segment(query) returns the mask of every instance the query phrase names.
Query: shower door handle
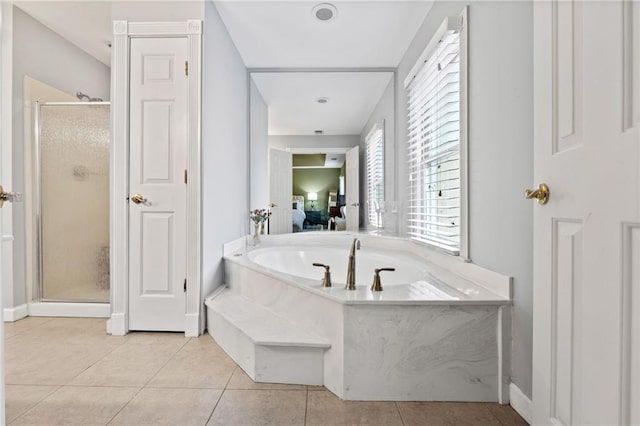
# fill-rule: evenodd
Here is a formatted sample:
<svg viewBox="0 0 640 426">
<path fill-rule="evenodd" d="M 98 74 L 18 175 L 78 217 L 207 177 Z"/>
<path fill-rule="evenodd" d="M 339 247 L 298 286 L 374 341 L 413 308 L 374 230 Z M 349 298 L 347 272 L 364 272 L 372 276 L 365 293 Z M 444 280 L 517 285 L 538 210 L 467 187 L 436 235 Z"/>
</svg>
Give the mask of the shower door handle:
<svg viewBox="0 0 640 426">
<path fill-rule="evenodd" d="M 21 193 L 15 192 L 4 192 L 4 188 L 0 185 L 0 208 L 3 206 L 4 202 L 20 202 L 22 201 L 22 197 Z"/>
</svg>

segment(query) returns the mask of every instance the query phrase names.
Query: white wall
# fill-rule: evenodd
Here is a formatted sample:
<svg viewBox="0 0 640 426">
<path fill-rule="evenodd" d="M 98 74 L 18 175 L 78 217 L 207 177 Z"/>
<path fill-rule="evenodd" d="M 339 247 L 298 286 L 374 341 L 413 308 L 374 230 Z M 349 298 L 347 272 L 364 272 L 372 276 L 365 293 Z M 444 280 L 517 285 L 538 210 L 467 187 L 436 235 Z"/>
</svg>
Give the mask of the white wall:
<svg viewBox="0 0 640 426">
<path fill-rule="evenodd" d="M 266 208 L 269 200 L 268 148 L 269 150 L 268 133 L 268 108 L 253 79 L 250 79 L 250 143 L 251 147 L 250 160 L 250 209 L 262 208 Z"/>
<path fill-rule="evenodd" d="M 12 190 L 24 193 L 24 144 L 23 135 L 24 118 L 23 81 L 25 76 L 30 76 L 58 89 L 71 94 L 81 91 L 93 97 L 98 97 L 109 100 L 110 72 L 108 67 L 44 26 L 21 10 L 13 7 L 12 58 L 13 121 L 12 130 Z M 23 202 L 13 205 L 13 231 L 15 239 L 13 245 L 13 286 L 4 285 L 4 307 L 13 307 L 26 303 L 25 268 L 25 215 Z"/>
<path fill-rule="evenodd" d="M 533 44 L 532 31 L 533 23 L 531 2 L 482 1 L 470 3 L 468 16 L 469 42 L 469 197 L 470 256 L 473 262 L 486 268 L 514 277 L 512 380 L 527 396 L 531 398 L 532 347 L 532 204 L 522 198 L 522 191 L 532 185 L 533 171 Z M 435 3 L 399 65 L 397 76 L 399 89 L 397 94 L 398 116 L 398 153 L 399 199 L 406 200 L 406 169 L 407 99 L 403 81 L 446 15 L 459 15 L 466 3 L 451 1 L 439 1 Z"/>
<path fill-rule="evenodd" d="M 360 142 L 360 135 L 299 135 L 281 136 L 270 135 L 268 138 L 269 144 L 269 148 L 275 148 L 280 149 L 289 148 L 346 148 L 358 146 Z"/>
<path fill-rule="evenodd" d="M 385 201 L 391 201 L 395 200 L 395 161 L 396 153 L 395 132 L 396 128 L 395 123 L 395 98 L 394 81 L 392 78 L 363 129 L 360 136 L 360 205 L 364 207 L 360 209 L 360 224 L 366 227 L 367 223 L 366 215 L 367 201 L 366 146 L 365 138 L 373 126 L 384 121 L 384 157 Z"/>
<path fill-rule="evenodd" d="M 203 258 L 203 297 L 208 296 L 213 289 L 224 282 L 222 259 L 222 249 L 224 243 L 248 233 L 249 229 L 249 188 L 248 170 L 249 158 L 248 135 L 248 105 L 247 70 L 220 17 L 212 2 L 206 0 L 203 39 L 203 121 L 202 136 L 203 192 L 203 226 L 202 230 Z"/>
</svg>

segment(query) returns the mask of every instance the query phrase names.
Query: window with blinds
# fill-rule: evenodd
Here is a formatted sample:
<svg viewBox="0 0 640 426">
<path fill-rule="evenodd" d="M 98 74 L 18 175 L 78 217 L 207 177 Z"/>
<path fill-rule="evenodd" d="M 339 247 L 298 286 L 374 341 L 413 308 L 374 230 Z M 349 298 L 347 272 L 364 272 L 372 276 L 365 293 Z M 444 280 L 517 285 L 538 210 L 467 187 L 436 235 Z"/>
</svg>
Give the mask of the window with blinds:
<svg viewBox="0 0 640 426">
<path fill-rule="evenodd" d="M 412 239 L 439 247 L 455 254 L 459 254 L 461 239 L 461 108 L 460 60 L 461 56 L 460 30 L 448 27 L 433 41 L 431 50 L 423 55 L 422 62 L 415 67 L 406 85 L 408 96 L 408 145 L 407 149 L 409 202 L 407 206 L 408 234 Z"/>
<path fill-rule="evenodd" d="M 366 148 L 367 191 L 367 217 L 369 227 L 382 227 L 380 212 L 384 198 L 384 129 L 383 125 L 375 124 L 365 138 Z"/>
</svg>

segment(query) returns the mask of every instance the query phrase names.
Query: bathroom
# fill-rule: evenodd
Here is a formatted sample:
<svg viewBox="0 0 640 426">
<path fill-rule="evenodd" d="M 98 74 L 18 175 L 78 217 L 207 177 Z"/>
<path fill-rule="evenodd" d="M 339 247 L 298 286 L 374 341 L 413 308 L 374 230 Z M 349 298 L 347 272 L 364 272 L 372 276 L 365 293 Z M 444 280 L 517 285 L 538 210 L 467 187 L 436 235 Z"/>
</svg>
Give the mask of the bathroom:
<svg viewBox="0 0 640 426">
<path fill-rule="evenodd" d="M 344 146 L 333 140 L 328 148 L 359 148 L 359 197 L 344 204 L 355 207 L 356 229 L 366 228 L 368 220 L 364 162 L 364 137 L 374 122 L 385 122 L 384 200 L 395 204 L 397 209 L 385 228 L 388 236 L 405 237 L 406 203 L 410 196 L 407 184 L 407 94 L 405 80 L 446 17 L 459 16 L 468 5 L 468 48 L 466 154 L 464 208 L 468 213 L 461 237 L 459 258 L 471 264 L 510 278 L 511 297 L 509 357 L 508 388 L 512 405 L 528 419 L 536 376 L 534 366 L 534 292 L 542 286 L 534 286 L 534 249 L 539 242 L 533 231 L 540 214 L 521 193 L 548 178 L 534 169 L 536 115 L 535 68 L 540 52 L 534 50 L 534 2 L 448 1 L 422 2 L 336 2 L 336 22 L 313 22 L 312 3 L 235 2 L 229 1 L 161 2 L 97 2 L 98 12 L 81 3 L 63 2 L 78 8 L 87 7 L 86 14 L 108 15 L 106 33 L 98 34 L 98 48 L 85 66 L 69 66 L 68 53 L 55 51 L 62 60 L 52 59 L 54 50 L 19 31 L 46 31 L 45 39 L 52 39 L 51 33 L 77 25 L 76 39 L 88 38 L 92 17 L 55 28 L 55 19 L 48 25 L 36 24 L 38 12 L 4 1 L 2 5 L 2 166 L 3 188 L 30 196 L 25 151 L 23 116 L 27 99 L 22 99 L 24 74 L 72 95 L 79 91 L 111 102 L 112 114 L 122 100 L 118 98 L 117 39 L 113 37 L 112 21 L 201 21 L 201 38 L 201 66 L 188 70 L 202 76 L 199 94 L 201 149 L 199 153 L 200 169 L 189 167 L 189 182 L 198 185 L 195 221 L 187 221 L 187 244 L 194 250 L 185 262 L 185 293 L 181 302 L 187 308 L 182 331 L 191 337 L 205 333 L 205 299 L 226 284 L 225 246 L 251 233 L 248 210 L 278 204 L 287 206 L 281 229 L 291 229 L 291 193 L 283 197 L 284 203 L 270 199 L 269 148 L 306 148 L 285 140 L 293 135 L 269 135 L 269 109 L 265 99 L 256 103 L 252 75 L 315 72 L 391 73 L 394 77 L 381 95 L 387 102 L 373 107 L 364 122 Z M 44 306 L 33 297 L 36 286 L 34 235 L 25 203 L 6 203 L 2 211 L 2 298 L 6 322 L 28 316 L 108 316 L 110 334 L 126 334 L 128 297 L 120 281 L 127 270 L 127 242 L 112 236 L 125 222 L 122 208 L 111 213 L 111 293 L 109 303 L 66 303 Z M 622 311 L 623 336 L 631 336 L 637 320 L 637 296 L 626 298 L 628 305 L 615 303 L 620 294 L 635 295 L 630 286 L 623 286 L 604 299 Z M 635 3 L 606 13 L 630 15 L 624 28 L 637 28 L 638 8 Z M 636 248 L 636 211 L 623 220 L 630 250 Z M 562 23 L 576 15 L 585 26 L 594 24 L 582 16 L 583 8 L 567 9 L 562 6 L 556 11 Z M 611 343 L 624 354 L 635 354 L 637 341 L 629 337 Z M 621 363 L 621 371 L 637 369 L 632 356 L 606 354 Z M 570 238 L 577 232 L 572 221 L 559 222 L 559 233 Z M 583 112 L 561 103 L 562 116 L 582 120 Z M 122 200 L 131 195 L 120 181 L 111 180 L 112 189 Z M 628 121 L 626 139 L 638 138 L 634 112 Z M 310 31 L 299 44 L 290 33 L 308 27 Z M 638 49 L 630 48 L 630 67 L 637 66 Z M 625 73 L 624 84 L 635 84 L 636 73 Z M 570 49 L 573 44 L 559 43 L 559 49 Z M 20 54 L 31 49 L 41 46 L 36 53 Z M 560 91 L 561 100 L 573 92 Z M 562 383 L 574 379 L 558 375 Z M 635 37 L 633 31 L 625 31 L 625 37 Z M 576 217 L 571 212 L 556 217 Z M 637 406 L 627 416 L 637 416 Z M 83 52 L 90 48 L 76 43 Z M 620 40 L 607 33 L 613 43 Z M 623 105 L 638 103 L 635 98 Z M 245 23 L 254 22 L 253 31 Z M 573 333 L 562 327 L 558 332 Z M 570 307 L 573 302 L 560 299 Z"/>
</svg>

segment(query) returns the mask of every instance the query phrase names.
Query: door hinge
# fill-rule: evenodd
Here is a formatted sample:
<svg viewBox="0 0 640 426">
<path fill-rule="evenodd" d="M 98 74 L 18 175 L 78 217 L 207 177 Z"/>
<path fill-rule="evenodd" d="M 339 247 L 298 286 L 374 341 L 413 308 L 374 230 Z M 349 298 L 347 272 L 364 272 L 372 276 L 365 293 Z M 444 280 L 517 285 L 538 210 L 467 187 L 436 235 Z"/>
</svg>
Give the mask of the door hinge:
<svg viewBox="0 0 640 426">
<path fill-rule="evenodd" d="M 188 76 L 189 74 L 189 66 L 188 61 L 185 61 L 185 75 Z"/>
<path fill-rule="evenodd" d="M 186 168 L 184 171 L 184 183 L 187 184 L 188 182 L 188 173 Z"/>
<path fill-rule="evenodd" d="M 185 293 L 187 290 L 187 280 L 185 277 L 184 282 L 184 284 L 183 289 Z"/>
</svg>

